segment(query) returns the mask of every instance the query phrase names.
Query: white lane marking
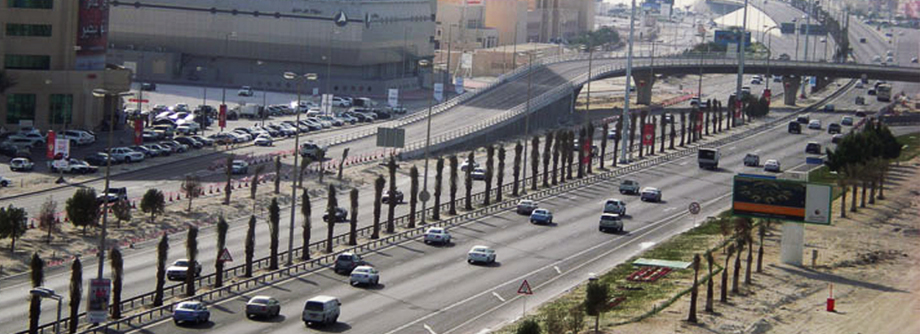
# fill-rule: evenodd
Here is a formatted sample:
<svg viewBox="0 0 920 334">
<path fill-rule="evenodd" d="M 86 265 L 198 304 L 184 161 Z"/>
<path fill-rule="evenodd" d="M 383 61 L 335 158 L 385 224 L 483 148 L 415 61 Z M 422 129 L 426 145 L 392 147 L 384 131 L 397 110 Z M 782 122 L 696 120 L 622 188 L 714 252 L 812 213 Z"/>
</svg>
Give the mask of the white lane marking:
<svg viewBox="0 0 920 334">
<path fill-rule="evenodd" d="M 730 150 L 734 150 L 738 147 L 737 146 L 733 146 L 728 149 Z"/>
<path fill-rule="evenodd" d="M 667 212 L 672 211 L 677 209 L 677 207 L 670 207 L 665 209 L 664 208 L 663 212 Z"/>
<path fill-rule="evenodd" d="M 683 162 L 682 162 L 678 165 L 682 166 L 686 165 L 690 162 L 689 161 L 685 161 Z"/>
<path fill-rule="evenodd" d="M 431 334 L 438 334 L 427 324 L 423 324 L 423 327 Z"/>
<path fill-rule="evenodd" d="M 492 294 L 494 296 L 502 302 L 503 302 L 507 301 L 496 292 L 493 291 Z"/>
<path fill-rule="evenodd" d="M 641 249 L 647 249 L 655 245 L 655 242 L 643 242 L 639 245 Z"/>
<path fill-rule="evenodd" d="M 485 328 L 475 334 L 486 334 L 491 333 L 491 329 L 487 328 Z"/>
<path fill-rule="evenodd" d="M 557 266 L 553 266 L 553 267 L 558 274 L 561 274 L 562 273 L 559 267 Z"/>
</svg>

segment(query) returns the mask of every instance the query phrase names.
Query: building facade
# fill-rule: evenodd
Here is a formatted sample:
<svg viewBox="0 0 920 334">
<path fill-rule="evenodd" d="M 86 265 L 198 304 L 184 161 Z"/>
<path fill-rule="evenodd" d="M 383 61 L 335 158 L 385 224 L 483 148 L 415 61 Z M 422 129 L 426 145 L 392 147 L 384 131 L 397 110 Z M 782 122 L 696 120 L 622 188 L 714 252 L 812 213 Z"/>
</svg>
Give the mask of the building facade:
<svg viewBox="0 0 920 334">
<path fill-rule="evenodd" d="M 105 2 L 96 0 L 7 0 L 0 2 L 0 63 L 5 74 L 12 79 L 14 85 L 0 93 L 0 123 L 5 131 L 15 131 L 21 126 L 32 126 L 42 130 L 72 128 L 92 130 L 98 128 L 103 118 L 103 100 L 92 96 L 92 89 L 101 88 L 117 92 L 128 91 L 130 84 L 131 71 L 105 65 Z"/>
<path fill-rule="evenodd" d="M 355 1 L 261 0 L 155 0 L 121 1 L 113 0 L 111 10 L 109 60 L 137 69 L 138 79 L 158 82 L 201 83 L 228 87 L 251 86 L 258 89 L 293 90 L 293 84 L 282 79 L 282 72 L 317 73 L 318 80 L 307 85 L 306 90 L 318 89 L 320 93 L 367 95 L 384 95 L 387 88 L 411 89 L 418 86 L 418 60 L 432 57 L 435 31 L 434 16 L 437 3 L 433 0 L 367 0 Z"/>
</svg>

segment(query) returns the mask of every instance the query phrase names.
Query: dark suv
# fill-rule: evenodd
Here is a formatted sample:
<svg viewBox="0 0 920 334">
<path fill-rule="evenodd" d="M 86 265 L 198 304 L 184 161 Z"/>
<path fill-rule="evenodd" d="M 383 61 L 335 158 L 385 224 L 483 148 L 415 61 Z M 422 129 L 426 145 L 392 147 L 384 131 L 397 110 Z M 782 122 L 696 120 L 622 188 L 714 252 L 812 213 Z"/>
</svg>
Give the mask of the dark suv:
<svg viewBox="0 0 920 334">
<path fill-rule="evenodd" d="M 832 123 L 828 125 L 828 133 L 831 134 L 837 134 L 841 133 L 841 125 L 836 123 Z"/>
<path fill-rule="evenodd" d="M 341 207 L 336 207 L 335 210 L 333 219 L 331 222 L 335 223 L 347 221 L 348 211 L 345 209 Z M 330 222 L 329 212 L 325 212 L 323 216 L 323 221 L 326 222 Z"/>
<path fill-rule="evenodd" d="M 815 142 L 811 142 L 806 145 L 805 152 L 811 154 L 821 154 L 821 145 Z"/>
<path fill-rule="evenodd" d="M 366 263 L 364 262 L 358 254 L 347 252 L 345 252 L 338 255 L 335 262 L 334 267 L 334 273 L 341 273 L 350 274 L 352 270 L 357 267 Z"/>
<path fill-rule="evenodd" d="M 392 195 L 388 189 L 383 195 L 381 199 L 381 202 L 385 204 L 389 204 L 389 200 L 392 198 L 396 204 L 402 203 L 404 200 L 404 195 L 401 191 L 397 190 L 395 191 L 395 195 L 390 196 Z"/>
<path fill-rule="evenodd" d="M 801 134 L 801 124 L 797 122 L 793 121 L 788 124 L 788 132 L 791 133 L 797 134 Z"/>
</svg>

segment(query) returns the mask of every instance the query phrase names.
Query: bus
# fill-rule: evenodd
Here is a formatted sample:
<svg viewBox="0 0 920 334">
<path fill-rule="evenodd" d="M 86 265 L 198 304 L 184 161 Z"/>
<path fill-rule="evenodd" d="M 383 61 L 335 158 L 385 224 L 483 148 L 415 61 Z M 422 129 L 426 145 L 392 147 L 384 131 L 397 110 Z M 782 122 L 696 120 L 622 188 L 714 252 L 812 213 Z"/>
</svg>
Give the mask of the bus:
<svg viewBox="0 0 920 334">
<path fill-rule="evenodd" d="M 877 97 L 877 101 L 888 102 L 892 101 L 891 100 L 891 91 L 892 89 L 891 85 L 887 84 L 882 84 L 877 87 L 876 91 Z"/>
</svg>

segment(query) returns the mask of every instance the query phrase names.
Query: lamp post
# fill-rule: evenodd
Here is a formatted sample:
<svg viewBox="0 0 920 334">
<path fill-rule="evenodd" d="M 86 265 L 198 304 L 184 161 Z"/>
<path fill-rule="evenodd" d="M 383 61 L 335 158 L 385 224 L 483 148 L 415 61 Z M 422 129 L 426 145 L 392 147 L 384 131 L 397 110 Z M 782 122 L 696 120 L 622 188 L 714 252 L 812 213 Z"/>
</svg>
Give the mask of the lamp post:
<svg viewBox="0 0 920 334">
<path fill-rule="evenodd" d="M 769 90 L 770 80 L 771 82 L 770 73 L 770 63 L 772 56 L 772 35 L 769 35 L 769 38 L 767 50 L 767 68 L 766 66 L 767 71 L 765 81 L 766 81 L 765 85 L 765 89 Z M 761 42 L 765 35 L 770 31 L 779 27 L 780 26 L 776 26 L 768 27 L 766 24 L 762 27 L 767 28 L 762 34 Z"/>
<path fill-rule="evenodd" d="M 703 64 L 704 54 L 700 51 L 699 67 L 698 88 L 698 92 L 697 96 L 698 100 L 698 105 L 702 103 L 702 92 L 703 70 Z M 707 56 L 709 52 L 709 43 L 706 43 L 706 34 L 706 30 L 703 30 L 701 34 L 701 42 L 707 44 Z"/>
<path fill-rule="evenodd" d="M 205 108 L 207 105 L 207 86 L 202 86 L 203 94 L 202 104 L 200 108 L 198 108 L 199 112 L 199 116 L 201 121 L 200 127 L 202 132 L 202 137 L 206 136 L 205 135 L 205 130 L 207 126 L 207 122 L 206 121 L 208 116 Z M 196 72 L 201 72 L 205 69 L 200 66 L 196 66 Z"/>
<path fill-rule="evenodd" d="M 527 167 L 527 146 L 530 140 L 529 135 L 529 118 L 531 111 L 532 80 L 533 65 L 535 53 L 533 50 L 521 55 L 522 56 L 529 56 L 528 69 L 528 82 L 527 97 L 525 117 L 525 134 L 523 158 L 522 194 L 526 193 Z"/>
<path fill-rule="evenodd" d="M 589 122 L 590 103 L 591 83 L 592 70 L 593 58 L 593 52 L 595 48 L 592 44 L 589 48 L 589 46 L 581 46 L 582 51 L 588 50 L 589 54 L 589 64 L 586 87 L 587 91 L 586 93 L 587 97 L 586 104 L 586 109 L 584 115 L 584 123 L 586 126 Z"/>
<path fill-rule="evenodd" d="M 623 125 L 622 130 L 626 132 L 630 125 L 629 111 L 632 65 L 634 37 L 634 26 L 636 11 L 635 5 L 635 0 L 632 0 L 631 9 L 628 43 L 626 77 L 626 85 L 623 112 L 621 116 L 623 119 Z M 621 146 L 621 164 L 626 164 L 630 161 L 627 156 L 628 148 L 628 136 L 621 136 L 622 143 Z"/>
<path fill-rule="evenodd" d="M 426 136 L 424 168 L 423 187 L 421 199 L 422 200 L 421 223 L 424 224 L 426 220 L 426 212 L 427 202 L 429 198 L 427 184 L 429 173 L 429 160 L 431 131 L 431 116 L 433 103 L 434 87 L 434 68 L 429 60 L 423 59 L 418 62 L 419 68 L 432 67 L 432 72 L 429 76 L 429 82 L 432 86 L 432 91 L 428 99 L 427 125 Z M 448 74 L 449 72 L 449 62 L 448 64 Z"/>
<path fill-rule="evenodd" d="M 224 53 L 225 56 L 228 52 L 229 41 L 230 37 L 235 37 L 237 36 L 236 32 L 232 32 L 225 34 Z M 226 83 L 225 83 L 221 85 L 222 87 L 222 91 L 221 104 L 220 108 L 226 108 Z M 224 74 L 223 70 L 219 73 Z"/>
<path fill-rule="evenodd" d="M 296 220 L 297 192 L 297 181 L 300 176 L 298 169 L 298 159 L 300 155 L 299 148 L 299 141 L 300 133 L 299 128 L 295 135 L 294 150 L 294 157 L 293 170 L 295 175 L 292 181 L 292 194 L 289 233 L 287 266 L 293 265 L 293 244 L 294 228 Z M 314 81 L 318 78 L 316 73 L 308 73 L 301 75 L 291 72 L 284 72 L 283 77 L 287 80 L 296 80 L 297 88 L 297 107 L 295 108 L 296 118 L 295 123 L 300 127 L 300 110 L 302 90 L 304 81 Z M 304 252 L 308 252 L 308 245 L 303 245 Z"/>
<path fill-rule="evenodd" d="M 110 173 L 112 160 L 111 151 L 113 143 L 116 105 L 116 98 L 123 96 L 133 95 L 129 92 L 116 92 L 101 88 L 92 89 L 92 96 L 103 99 L 103 107 L 104 109 L 106 100 L 111 100 L 111 113 L 109 123 L 109 127 L 108 142 L 106 150 L 106 170 L 104 179 L 103 206 L 102 226 L 99 249 L 99 261 L 97 265 L 97 278 L 102 280 L 105 259 L 106 241 L 107 231 L 106 227 L 108 212 L 107 208 L 109 203 L 108 193 L 110 184 Z"/>
<path fill-rule="evenodd" d="M 261 123 L 260 125 L 264 127 L 265 117 L 266 119 L 267 113 L 267 87 L 263 89 L 263 101 L 261 110 L 260 115 L 261 119 Z M 264 62 L 260 60 L 257 60 L 256 63 L 257 66 L 260 66 L 264 64 Z"/>
<path fill-rule="evenodd" d="M 739 63 L 736 86 L 736 100 L 734 108 L 736 108 L 735 113 L 740 113 L 743 106 L 742 97 L 743 78 L 744 72 L 746 49 L 747 17 L 748 0 L 745 0 L 744 5 L 743 14 L 742 29 L 740 33 L 738 45 Z M 742 124 L 744 119 L 742 114 L 741 116 Z"/>
<path fill-rule="evenodd" d="M 802 19 L 806 19 L 805 40 L 803 50 L 803 58 L 806 62 L 808 60 L 807 53 L 809 43 L 810 25 L 810 16 L 811 18 L 810 11 L 811 4 L 809 1 L 808 6 L 809 9 Z M 801 97 L 804 98 L 806 97 L 806 87 L 805 76 L 802 76 L 801 93 Z"/>
<path fill-rule="evenodd" d="M 55 323 L 55 334 L 60 333 L 61 312 L 62 306 L 62 296 L 56 294 L 54 290 L 46 287 L 39 286 L 34 288 L 29 291 L 33 297 L 56 299 L 58 305 L 57 308 L 57 320 Z M 102 267 L 101 263 L 98 267 Z"/>
</svg>

